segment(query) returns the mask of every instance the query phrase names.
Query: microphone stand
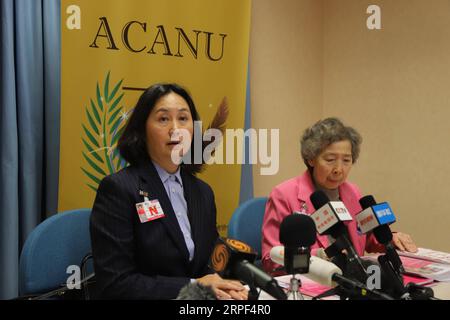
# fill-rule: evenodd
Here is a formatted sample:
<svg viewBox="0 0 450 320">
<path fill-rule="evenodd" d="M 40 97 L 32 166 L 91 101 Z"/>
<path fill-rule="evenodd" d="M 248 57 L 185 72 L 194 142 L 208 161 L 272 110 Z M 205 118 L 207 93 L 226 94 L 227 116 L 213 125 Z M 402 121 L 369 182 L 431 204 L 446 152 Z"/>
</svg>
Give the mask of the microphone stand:
<svg viewBox="0 0 450 320">
<path fill-rule="evenodd" d="M 302 284 L 300 279 L 296 277 L 296 274 L 306 273 L 309 271 L 310 255 L 310 251 L 309 247 L 297 247 L 288 249 L 288 247 L 285 247 L 285 259 L 284 268 L 287 273 L 291 275 L 288 292 L 287 291 L 288 300 L 291 295 L 293 300 L 304 300 L 303 296 L 300 289 Z"/>
<path fill-rule="evenodd" d="M 374 289 L 370 289 L 363 283 L 367 281 L 367 274 L 362 275 L 361 268 L 364 268 L 361 262 L 355 264 L 355 260 L 351 261 L 348 256 L 340 251 L 339 243 L 335 242 L 334 244 L 328 247 L 325 251 L 326 252 L 333 256 L 332 262 L 337 265 L 340 269 L 344 271 L 344 276 L 337 274 L 333 275 L 333 280 L 339 285 L 326 291 L 313 298 L 315 300 L 335 295 L 339 296 L 341 300 L 351 299 L 354 300 L 369 299 L 378 300 L 393 300 L 393 297 L 383 292 Z"/>
<path fill-rule="evenodd" d="M 295 275 L 296 274 L 292 274 L 290 281 L 289 289 L 287 293 L 288 299 L 292 294 L 292 300 L 304 300 L 304 298 L 300 290 L 301 284 L 301 279 L 296 278 Z"/>
<path fill-rule="evenodd" d="M 295 277 L 296 273 L 287 273 L 292 276 L 290 280 L 289 287 L 287 291 L 287 296 L 289 301 L 289 296 L 293 295 L 292 296 L 292 300 L 304 300 L 304 298 L 302 294 L 300 289 L 302 285 L 301 280 L 301 279 Z M 287 271 L 285 267 L 280 267 L 273 270 L 274 272 L 277 271 Z"/>
<path fill-rule="evenodd" d="M 357 254 L 353 249 L 352 245 L 346 236 L 341 236 L 336 239 L 334 243 L 324 250 L 326 254 L 330 259 L 336 259 L 339 263 L 333 262 L 339 267 L 347 272 L 358 279 L 358 281 L 363 282 L 367 281 L 367 275 L 366 270 L 360 258 Z M 347 252 L 345 255 L 343 252 L 345 249 Z"/>
<path fill-rule="evenodd" d="M 399 297 L 399 299 L 408 300 L 440 300 L 434 297 L 434 292 L 431 288 L 420 285 L 413 283 L 409 283 L 405 286 L 403 282 L 403 274 L 399 271 L 404 268 L 397 268 L 393 263 L 388 255 L 381 255 L 377 258 L 384 273 L 388 276 L 393 288 L 392 288 L 394 296 Z"/>
<path fill-rule="evenodd" d="M 247 272 L 249 276 L 248 279 L 248 281 L 245 281 L 249 288 L 248 296 L 248 300 L 253 301 L 255 301 L 259 299 L 260 291 L 258 291 L 256 284 L 255 276 L 253 272 L 249 271 L 242 270 L 240 271 L 235 271 L 236 273 L 243 272 Z M 244 260 L 244 262 L 249 262 L 245 260 Z"/>
<path fill-rule="evenodd" d="M 413 283 L 409 283 L 405 286 L 412 300 L 442 300 L 435 297 L 434 296 L 434 292 L 431 288 L 420 285 Z"/>
<path fill-rule="evenodd" d="M 384 289 L 395 297 L 399 299 L 408 299 L 409 297 L 408 293 L 404 285 L 403 280 L 403 275 L 397 271 L 398 269 L 394 267 L 390 260 L 388 256 L 384 255 L 380 255 L 377 259 L 380 265 L 381 269 L 384 274 L 388 279 L 391 286 L 390 288 L 386 288 Z"/>
<path fill-rule="evenodd" d="M 360 282 L 349 279 L 338 274 L 333 274 L 333 281 L 339 284 L 337 287 L 328 290 L 321 294 L 313 298 L 313 300 L 317 300 L 326 297 L 334 295 L 339 295 L 341 300 L 344 300 L 348 298 L 360 298 L 358 299 L 367 298 L 373 300 L 393 300 L 395 299 L 386 294 L 375 289 L 370 289 L 366 286 Z"/>
<path fill-rule="evenodd" d="M 259 298 L 260 292 L 258 292 L 257 287 L 253 284 L 249 285 L 248 300 L 251 301 L 257 301 Z"/>
</svg>

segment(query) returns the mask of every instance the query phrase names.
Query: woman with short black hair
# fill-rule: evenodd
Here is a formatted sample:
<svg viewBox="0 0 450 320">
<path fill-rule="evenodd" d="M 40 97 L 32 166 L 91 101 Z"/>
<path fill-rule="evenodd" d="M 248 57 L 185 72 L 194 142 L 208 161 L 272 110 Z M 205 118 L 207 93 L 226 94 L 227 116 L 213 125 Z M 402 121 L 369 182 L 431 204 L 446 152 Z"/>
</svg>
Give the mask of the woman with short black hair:
<svg viewBox="0 0 450 320">
<path fill-rule="evenodd" d="M 202 164 L 183 164 L 173 159 L 185 155 L 193 145 L 192 140 L 194 121 L 200 120 L 193 101 L 185 89 L 175 84 L 155 84 L 147 89 L 141 96 L 118 143 L 121 156 L 129 162 L 130 166 L 103 179 L 99 186 L 92 211 L 90 228 L 98 297 L 112 299 L 175 299 L 181 288 L 192 282 L 211 287 L 218 299 L 246 299 L 247 291 L 239 282 L 222 279 L 207 266 L 218 236 L 216 225 L 216 209 L 213 191 L 210 186 L 195 176 Z"/>
</svg>

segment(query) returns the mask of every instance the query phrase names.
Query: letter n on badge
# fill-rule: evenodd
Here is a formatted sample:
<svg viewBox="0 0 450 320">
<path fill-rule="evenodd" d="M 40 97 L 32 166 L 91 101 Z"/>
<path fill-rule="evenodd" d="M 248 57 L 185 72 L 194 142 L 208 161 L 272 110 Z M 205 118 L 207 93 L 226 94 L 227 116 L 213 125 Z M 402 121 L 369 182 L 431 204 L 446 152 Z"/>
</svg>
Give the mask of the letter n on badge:
<svg viewBox="0 0 450 320">
<path fill-rule="evenodd" d="M 141 203 L 137 203 L 136 206 L 137 212 L 141 223 L 145 223 L 154 220 L 165 217 L 164 213 L 160 204 L 158 200 L 148 200 Z"/>
</svg>

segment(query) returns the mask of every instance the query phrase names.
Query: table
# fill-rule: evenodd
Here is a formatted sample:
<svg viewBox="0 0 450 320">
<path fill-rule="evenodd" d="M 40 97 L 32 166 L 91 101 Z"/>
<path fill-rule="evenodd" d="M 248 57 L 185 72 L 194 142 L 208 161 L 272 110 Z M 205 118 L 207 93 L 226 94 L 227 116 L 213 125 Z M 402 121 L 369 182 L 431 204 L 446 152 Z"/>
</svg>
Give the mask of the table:
<svg viewBox="0 0 450 320">
<path fill-rule="evenodd" d="M 432 288 L 435 296 L 437 298 L 445 300 L 450 300 L 450 282 L 435 282 L 428 286 Z M 321 292 L 327 288 L 310 280 L 303 275 L 296 275 L 296 277 L 300 279 L 302 283 L 302 288 L 307 291 L 313 293 L 311 295 L 303 294 L 304 300 L 311 300 L 315 294 L 311 290 L 311 288 L 316 289 Z M 283 275 L 275 278 L 278 282 L 283 288 L 288 288 L 291 276 L 292 275 Z M 275 300 L 270 295 L 263 291 L 260 292 L 259 300 Z M 340 298 L 336 296 L 328 297 L 327 296 L 326 300 L 337 300 Z M 292 296 L 288 298 L 292 301 Z"/>
</svg>

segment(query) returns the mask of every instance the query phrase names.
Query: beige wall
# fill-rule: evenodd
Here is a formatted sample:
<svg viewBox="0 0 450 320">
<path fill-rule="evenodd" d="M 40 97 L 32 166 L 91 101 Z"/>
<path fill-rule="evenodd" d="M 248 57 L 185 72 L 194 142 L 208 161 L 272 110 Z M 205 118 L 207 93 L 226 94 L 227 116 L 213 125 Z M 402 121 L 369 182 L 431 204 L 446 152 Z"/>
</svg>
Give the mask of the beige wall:
<svg viewBox="0 0 450 320">
<path fill-rule="evenodd" d="M 252 0 L 252 14 L 250 63 L 252 128 L 280 128 L 280 153 L 279 174 L 271 176 L 260 176 L 260 166 L 254 166 L 254 188 L 256 196 L 268 194 L 273 186 L 303 171 L 303 163 L 300 157 L 299 144 L 299 138 L 303 129 L 322 115 L 323 96 L 322 89 L 323 42 L 321 37 L 323 25 L 322 17 L 323 13 L 321 1 L 313 0 L 300 1 L 296 0 Z"/>
<path fill-rule="evenodd" d="M 262 177 L 254 168 L 255 196 L 267 195 L 277 183 L 304 170 L 299 154 L 298 137 L 305 127 L 326 116 L 337 116 L 360 131 L 364 140 L 360 158 L 349 178 L 360 186 L 363 194 L 373 194 L 377 201 L 388 201 L 399 219 L 392 229 L 410 233 L 419 245 L 450 252 L 450 177 L 450 0 L 425 0 L 367 1 L 359 0 L 269 1 L 253 0 L 251 54 L 251 83 L 253 126 L 257 128 L 280 128 L 280 172 L 276 176 Z M 380 5 L 382 12 L 382 30 L 369 31 L 366 27 L 366 8 L 371 4 Z"/>
</svg>

